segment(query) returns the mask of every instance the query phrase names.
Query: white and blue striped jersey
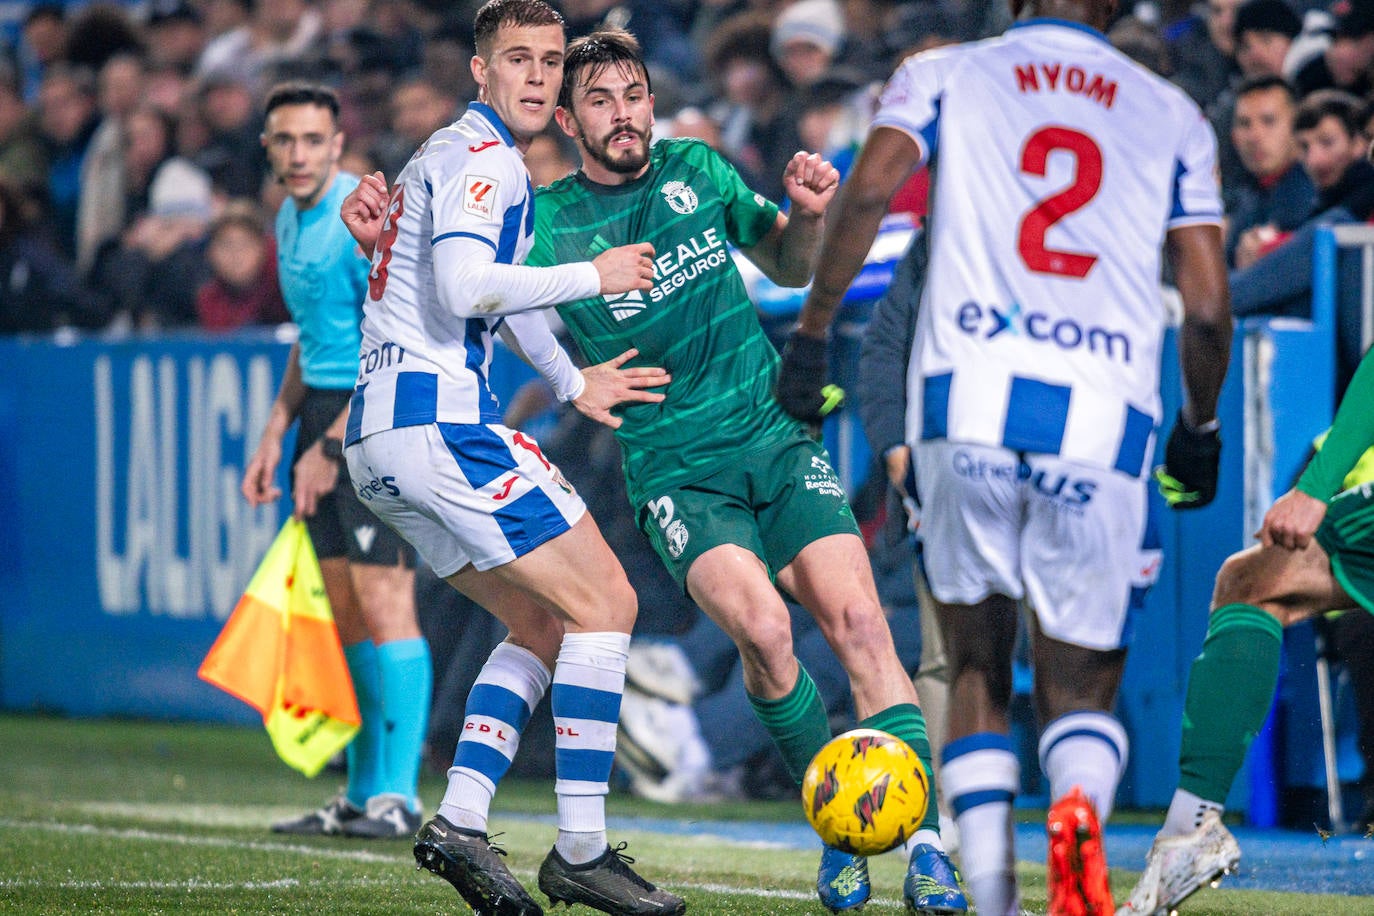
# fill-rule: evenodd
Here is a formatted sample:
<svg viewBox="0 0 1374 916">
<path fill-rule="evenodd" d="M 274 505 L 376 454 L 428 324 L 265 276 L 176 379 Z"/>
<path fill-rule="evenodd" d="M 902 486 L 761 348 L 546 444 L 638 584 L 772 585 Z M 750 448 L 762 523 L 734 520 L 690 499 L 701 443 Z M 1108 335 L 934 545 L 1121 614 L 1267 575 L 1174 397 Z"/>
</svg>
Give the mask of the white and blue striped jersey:
<svg viewBox="0 0 1374 916">
<path fill-rule="evenodd" d="M 997 38 L 913 56 L 901 65 L 885 88 L 873 125 L 900 129 L 914 139 L 934 173 L 929 230 L 932 248 L 908 378 L 907 440 L 947 439 L 1046 454 L 1139 476 L 1145 466 L 1160 418 L 1159 367 L 1165 317 L 1160 291 L 1161 245 L 1169 228 L 1221 221 L 1214 135 L 1196 105 L 1175 87 L 1131 61 L 1088 26 L 1039 18 L 1018 24 Z"/>
<path fill-rule="evenodd" d="M 392 189 L 387 216 L 373 256 L 363 322 L 357 381 L 350 409 L 346 442 L 350 444 L 379 430 L 432 423 L 499 423 L 501 408 L 488 383 L 492 357 L 492 333 L 503 319 L 487 314 L 480 291 L 452 281 L 452 274 L 471 269 L 473 259 L 501 265 L 521 265 L 533 244 L 534 200 L 528 172 L 509 132 L 492 108 L 474 101 L 459 120 L 433 134 L 400 172 Z M 572 274 L 571 268 L 527 268 L 544 272 L 544 306 L 584 293 L 590 265 L 579 265 L 582 286 L 556 281 Z M 514 297 L 527 286 L 517 281 L 506 288 Z"/>
</svg>

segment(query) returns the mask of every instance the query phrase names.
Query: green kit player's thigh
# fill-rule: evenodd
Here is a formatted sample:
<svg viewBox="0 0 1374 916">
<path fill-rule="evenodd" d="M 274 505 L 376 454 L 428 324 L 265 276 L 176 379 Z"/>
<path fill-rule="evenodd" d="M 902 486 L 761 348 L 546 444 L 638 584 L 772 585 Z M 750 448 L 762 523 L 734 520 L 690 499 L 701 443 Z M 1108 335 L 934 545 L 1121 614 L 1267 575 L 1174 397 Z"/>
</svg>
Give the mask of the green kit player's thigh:
<svg viewBox="0 0 1374 916">
<path fill-rule="evenodd" d="M 1314 536 L 1329 556 L 1334 575 L 1346 592 L 1367 610 L 1374 613 L 1374 484 L 1365 484 L 1344 492 L 1331 501 L 1326 516 Z"/>
<path fill-rule="evenodd" d="M 741 460 L 699 481 L 667 491 L 649 500 L 639 511 L 639 523 L 673 577 L 685 587 L 687 572 L 698 557 L 716 546 L 733 543 L 758 555 L 774 578 L 809 543 L 832 534 L 860 534 L 847 499 L 823 447 L 800 434 L 793 440 L 768 450 L 741 456 Z"/>
</svg>

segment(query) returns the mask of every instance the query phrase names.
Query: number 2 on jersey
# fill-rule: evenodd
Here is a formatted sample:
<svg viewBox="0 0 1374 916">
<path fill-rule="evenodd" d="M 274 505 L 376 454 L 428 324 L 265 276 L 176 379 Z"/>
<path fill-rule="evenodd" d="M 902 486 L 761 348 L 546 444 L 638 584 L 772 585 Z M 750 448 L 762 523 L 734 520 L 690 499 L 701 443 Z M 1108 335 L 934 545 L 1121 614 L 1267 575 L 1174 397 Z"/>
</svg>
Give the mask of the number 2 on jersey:
<svg viewBox="0 0 1374 916">
<path fill-rule="evenodd" d="M 1040 129 L 1028 137 L 1021 154 L 1020 167 L 1022 172 L 1038 177 L 1046 177 L 1049 155 L 1057 150 L 1072 153 L 1075 161 L 1073 180 L 1067 187 L 1042 199 L 1021 218 L 1017 238 L 1017 249 L 1026 266 L 1032 271 L 1081 279 L 1089 273 L 1098 258 L 1094 254 L 1066 251 L 1047 247 L 1045 237 L 1050 228 L 1086 205 L 1096 196 L 1102 182 L 1103 162 L 1101 150 L 1092 137 L 1067 127 L 1053 126 Z"/>
<path fill-rule="evenodd" d="M 389 200 L 383 225 L 376 246 L 378 256 L 368 278 L 369 296 L 371 301 L 380 301 L 384 292 L 388 277 L 389 263 L 392 256 L 392 247 L 398 234 L 398 224 L 404 208 L 403 199 L 404 185 L 398 185 Z"/>
</svg>

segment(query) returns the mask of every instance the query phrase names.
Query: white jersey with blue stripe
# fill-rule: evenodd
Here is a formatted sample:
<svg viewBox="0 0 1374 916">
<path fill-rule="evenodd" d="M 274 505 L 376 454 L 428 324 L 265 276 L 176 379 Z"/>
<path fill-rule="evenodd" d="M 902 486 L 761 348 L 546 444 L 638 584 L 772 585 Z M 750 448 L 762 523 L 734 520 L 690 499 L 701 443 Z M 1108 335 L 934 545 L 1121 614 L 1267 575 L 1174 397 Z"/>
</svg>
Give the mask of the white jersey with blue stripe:
<svg viewBox="0 0 1374 916">
<path fill-rule="evenodd" d="M 931 254 L 909 374 L 908 440 L 946 439 L 1048 454 L 1137 476 L 1144 468 L 1160 416 L 1159 367 L 1165 317 L 1160 291 L 1161 245 L 1169 228 L 1221 222 L 1214 135 L 1198 108 L 1180 90 L 1131 61 L 1090 27 L 1044 18 L 1019 24 L 997 38 L 913 56 L 901 65 L 885 88 L 873 125 L 899 129 L 912 137 L 934 170 L 930 225 Z"/>
<path fill-rule="evenodd" d="M 491 249 L 498 264 L 522 264 L 533 243 L 533 194 L 528 172 L 508 130 L 488 105 L 473 102 L 459 120 L 433 134 L 400 172 L 391 195 L 388 217 L 374 254 L 363 323 L 358 379 L 350 412 L 347 441 L 351 443 L 382 429 L 430 423 L 499 423 L 501 408 L 488 383 L 492 354 L 492 332 L 501 320 L 493 317 L 463 317 L 441 306 L 436 279 L 435 244 L 454 238 L 476 240 Z"/>
</svg>

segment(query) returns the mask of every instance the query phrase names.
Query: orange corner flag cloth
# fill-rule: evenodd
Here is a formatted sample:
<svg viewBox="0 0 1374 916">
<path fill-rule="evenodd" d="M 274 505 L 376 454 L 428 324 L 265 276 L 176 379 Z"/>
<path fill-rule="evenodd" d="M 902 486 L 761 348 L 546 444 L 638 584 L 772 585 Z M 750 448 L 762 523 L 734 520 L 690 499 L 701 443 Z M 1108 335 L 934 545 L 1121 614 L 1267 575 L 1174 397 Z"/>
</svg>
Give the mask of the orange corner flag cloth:
<svg viewBox="0 0 1374 916">
<path fill-rule="evenodd" d="M 198 671 L 201 678 L 257 708 L 279 757 L 310 778 L 317 774 L 334 754 L 346 746 L 360 727 L 361 719 L 349 673 L 323 584 L 318 560 L 304 523 L 292 517 L 283 526 Z"/>
</svg>

